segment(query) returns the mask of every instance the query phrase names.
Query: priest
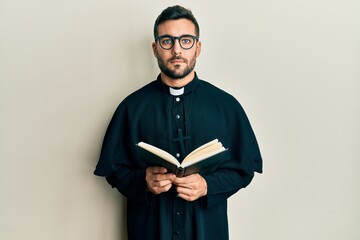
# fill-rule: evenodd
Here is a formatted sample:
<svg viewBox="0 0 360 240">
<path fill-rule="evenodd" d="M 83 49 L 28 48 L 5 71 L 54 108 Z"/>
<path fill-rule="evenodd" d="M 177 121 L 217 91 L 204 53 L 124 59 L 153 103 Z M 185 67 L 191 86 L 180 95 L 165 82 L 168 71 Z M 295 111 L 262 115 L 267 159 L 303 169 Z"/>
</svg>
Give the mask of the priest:
<svg viewBox="0 0 360 240">
<path fill-rule="evenodd" d="M 95 170 L 96 175 L 106 177 L 108 183 L 127 198 L 127 224 L 129 240 L 167 240 L 171 239 L 222 240 L 228 239 L 227 199 L 239 190 L 249 185 L 253 178 L 255 172 L 262 173 L 262 160 L 256 138 L 243 108 L 233 96 L 205 81 L 200 79 L 194 69 L 201 50 L 201 43 L 199 39 L 199 25 L 191 11 L 180 6 L 166 8 L 156 19 L 154 27 L 154 41 L 151 47 L 160 69 L 157 79 L 129 95 L 119 104 L 107 129 L 104 139 L 99 161 Z M 185 177 L 178 177 L 163 167 L 146 165 L 137 152 L 136 144 L 141 141 L 148 143 L 169 152 L 181 162 L 189 152 L 214 139 L 219 139 L 228 150 L 226 156 L 216 165 Z"/>
</svg>

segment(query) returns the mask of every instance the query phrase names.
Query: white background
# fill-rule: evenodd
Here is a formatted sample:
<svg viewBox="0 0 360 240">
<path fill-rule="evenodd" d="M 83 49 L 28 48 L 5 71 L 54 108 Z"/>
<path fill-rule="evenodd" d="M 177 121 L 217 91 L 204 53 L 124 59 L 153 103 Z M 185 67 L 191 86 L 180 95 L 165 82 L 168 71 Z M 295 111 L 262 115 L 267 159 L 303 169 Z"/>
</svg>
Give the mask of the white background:
<svg viewBox="0 0 360 240">
<path fill-rule="evenodd" d="M 264 160 L 264 174 L 256 175 L 252 184 L 229 199 L 229 215 L 231 239 L 262 240 L 360 240 L 360 21 L 360 2 L 356 0 L 313 0 L 193 1 L 47 0 L 18 0 L 10 1 L 0 0 L 0 239 L 9 240 L 86 240 L 106 240 L 125 239 L 125 202 L 123 197 L 102 179 L 93 175 L 105 129 L 118 103 L 127 95 L 155 78 L 159 71 L 151 50 L 153 23 L 160 12 L 167 6 L 179 4 L 192 9 L 200 24 L 203 48 L 197 66 L 199 76 L 233 94 L 242 104 L 250 119 L 258 139 Z"/>
</svg>

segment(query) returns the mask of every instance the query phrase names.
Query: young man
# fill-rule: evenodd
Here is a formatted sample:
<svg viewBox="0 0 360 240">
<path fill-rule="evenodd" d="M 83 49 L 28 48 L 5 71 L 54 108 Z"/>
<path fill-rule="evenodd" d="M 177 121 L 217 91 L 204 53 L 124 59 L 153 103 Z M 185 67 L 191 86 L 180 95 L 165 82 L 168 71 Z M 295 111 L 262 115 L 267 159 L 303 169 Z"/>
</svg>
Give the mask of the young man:
<svg viewBox="0 0 360 240">
<path fill-rule="evenodd" d="M 130 95 L 121 102 L 110 123 L 105 136 L 99 162 L 94 174 L 105 177 L 112 187 L 116 187 L 127 199 L 127 218 L 128 236 L 130 240 L 163 240 L 174 239 L 223 240 L 228 238 L 227 199 L 233 194 L 250 183 L 256 171 L 262 173 L 262 161 L 257 142 L 249 122 L 242 108 L 236 99 L 227 93 L 198 78 L 194 70 L 197 58 L 201 51 L 198 23 L 190 11 L 180 6 L 174 6 L 164 10 L 156 20 L 154 28 L 155 42 L 151 45 L 161 71 L 157 79 Z M 187 154 L 199 146 L 216 138 L 220 140 L 227 149 L 228 155 L 218 165 L 195 174 L 180 178 L 158 166 L 146 166 L 137 153 L 135 144 L 143 140 L 172 154 L 181 162 Z"/>
</svg>

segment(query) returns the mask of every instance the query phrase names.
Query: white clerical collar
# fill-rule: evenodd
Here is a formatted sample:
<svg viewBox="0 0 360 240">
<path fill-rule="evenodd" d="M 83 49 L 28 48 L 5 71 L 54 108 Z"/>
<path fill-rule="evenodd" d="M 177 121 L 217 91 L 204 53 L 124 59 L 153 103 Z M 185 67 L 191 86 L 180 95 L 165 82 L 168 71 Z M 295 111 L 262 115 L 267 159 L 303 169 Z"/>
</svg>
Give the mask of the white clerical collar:
<svg viewBox="0 0 360 240">
<path fill-rule="evenodd" d="M 178 96 L 184 94 L 184 87 L 180 88 L 181 89 L 176 89 L 169 87 L 170 94 L 173 96 Z"/>
</svg>

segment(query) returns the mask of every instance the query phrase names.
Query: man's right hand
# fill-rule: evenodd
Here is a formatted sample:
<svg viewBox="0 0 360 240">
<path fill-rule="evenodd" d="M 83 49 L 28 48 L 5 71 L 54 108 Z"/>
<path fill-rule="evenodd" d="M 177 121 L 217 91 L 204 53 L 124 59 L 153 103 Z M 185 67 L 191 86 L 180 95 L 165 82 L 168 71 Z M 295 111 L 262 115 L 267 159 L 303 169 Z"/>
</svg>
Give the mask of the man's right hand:
<svg viewBox="0 0 360 240">
<path fill-rule="evenodd" d="M 175 175 L 171 173 L 167 173 L 167 169 L 163 167 L 148 167 L 146 170 L 146 178 L 147 186 L 149 191 L 155 194 L 159 194 L 165 192 L 166 192 L 171 188 L 173 180 L 175 179 Z"/>
</svg>

